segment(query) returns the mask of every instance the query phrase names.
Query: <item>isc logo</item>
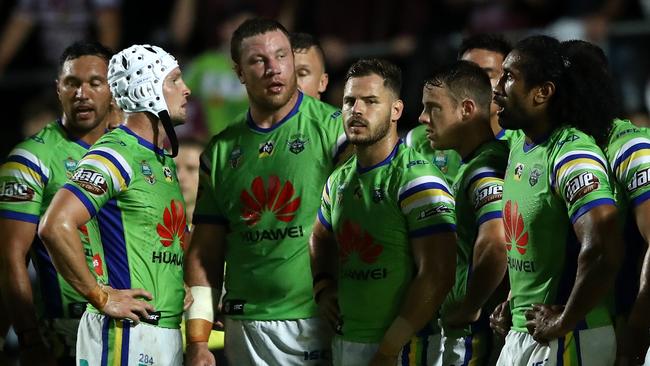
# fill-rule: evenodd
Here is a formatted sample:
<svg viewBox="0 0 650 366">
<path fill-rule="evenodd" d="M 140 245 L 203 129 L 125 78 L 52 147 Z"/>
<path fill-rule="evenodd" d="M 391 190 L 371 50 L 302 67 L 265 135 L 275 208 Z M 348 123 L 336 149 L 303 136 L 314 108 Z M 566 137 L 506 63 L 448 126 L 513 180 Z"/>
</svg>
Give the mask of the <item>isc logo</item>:
<svg viewBox="0 0 650 366">
<path fill-rule="evenodd" d="M 640 187 L 647 185 L 649 182 L 650 168 L 643 170 L 636 173 L 633 178 L 631 182 L 628 184 L 627 188 L 630 192 L 635 190 Z"/>
<path fill-rule="evenodd" d="M 303 352 L 304 359 L 305 361 L 310 360 L 329 360 L 330 358 L 330 350 L 328 349 L 322 349 L 324 350 L 319 350 L 307 351 Z"/>
</svg>

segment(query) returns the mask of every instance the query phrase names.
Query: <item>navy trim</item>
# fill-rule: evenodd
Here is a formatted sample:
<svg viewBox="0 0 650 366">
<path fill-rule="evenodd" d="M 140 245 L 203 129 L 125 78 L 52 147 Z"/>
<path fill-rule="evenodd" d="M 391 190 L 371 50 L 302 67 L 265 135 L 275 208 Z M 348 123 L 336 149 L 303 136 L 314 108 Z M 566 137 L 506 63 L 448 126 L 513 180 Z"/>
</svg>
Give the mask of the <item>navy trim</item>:
<svg viewBox="0 0 650 366">
<path fill-rule="evenodd" d="M 410 340 L 402 347 L 401 354 L 401 362 L 402 366 L 410 366 L 410 362 L 409 357 L 412 340 Z"/>
<path fill-rule="evenodd" d="M 393 160 L 396 155 L 399 148 L 403 143 L 403 139 L 399 139 L 397 143 L 394 147 L 390 154 L 382 161 L 372 166 L 368 167 L 361 167 L 357 159 L 357 164 L 356 168 L 357 172 L 361 174 L 365 173 L 374 169 L 388 164 Z"/>
<path fill-rule="evenodd" d="M 79 139 L 72 135 L 66 128 L 63 124 L 61 118 L 57 119 L 57 122 L 62 130 L 63 130 L 65 134 L 68 139 L 69 140 L 79 145 L 85 149 L 87 150 L 92 146 L 87 143 L 81 139 Z"/>
<path fill-rule="evenodd" d="M 228 225 L 228 220 L 220 216 L 215 215 L 195 214 L 193 218 L 192 222 L 194 225 L 203 224 L 207 224 Z"/>
<path fill-rule="evenodd" d="M 135 133 L 127 127 L 123 125 L 119 125 L 121 126 L 116 127 L 124 131 L 128 134 L 136 138 L 137 139 L 139 144 L 156 153 L 162 156 L 165 156 L 165 151 L 162 149 L 154 145 L 153 143 L 146 140 Z"/>
<path fill-rule="evenodd" d="M 110 154 L 104 151 L 100 150 L 94 150 L 89 152 L 86 156 L 97 155 L 105 158 L 111 162 L 118 170 L 120 173 L 126 184 L 127 187 L 130 183 L 131 178 L 130 177 L 126 171 L 117 159 Z"/>
<path fill-rule="evenodd" d="M 6 160 L 6 162 L 15 162 L 23 165 L 29 168 L 40 175 L 43 185 L 47 185 L 49 180 L 49 179 L 44 173 L 41 169 L 41 167 L 35 164 L 29 160 L 21 156 L 15 155 L 10 155 Z"/>
<path fill-rule="evenodd" d="M 528 152 L 535 147 L 542 144 L 547 141 L 550 136 L 554 131 L 549 132 L 546 136 L 545 134 L 538 142 L 533 141 L 531 144 L 527 143 L 525 138 L 524 137 L 524 142 L 522 147 L 524 152 L 526 153 Z"/>
<path fill-rule="evenodd" d="M 403 200 L 407 199 L 407 198 L 416 193 L 419 192 L 430 189 L 439 189 L 443 191 L 452 196 L 454 196 L 449 191 L 443 184 L 435 182 L 425 182 L 410 188 L 401 194 L 398 198 L 398 204 L 401 204 Z"/>
<path fill-rule="evenodd" d="M 556 357 L 556 365 L 558 366 L 562 366 L 564 365 L 563 360 L 563 355 L 565 351 L 565 338 L 564 336 L 557 339 L 558 345 Z"/>
<path fill-rule="evenodd" d="M 465 348 L 465 352 L 464 359 L 462 366 L 467 366 L 471 360 L 473 355 L 472 343 L 473 337 L 472 335 L 467 335 L 469 336 L 464 337 Z"/>
<path fill-rule="evenodd" d="M 102 327 L 102 347 L 101 362 L 101 366 L 107 366 L 108 360 L 108 354 L 109 342 L 108 338 L 110 325 L 110 319 L 108 316 L 104 316 Z"/>
<path fill-rule="evenodd" d="M 447 232 L 456 232 L 456 224 L 439 224 L 415 230 L 409 232 L 409 238 L 416 238 L 433 234 Z"/>
<path fill-rule="evenodd" d="M 122 320 L 122 334 L 121 361 L 121 365 L 129 365 L 128 358 L 129 354 L 130 326 L 130 322 L 126 320 Z"/>
<path fill-rule="evenodd" d="M 553 169 L 553 176 L 555 176 L 560 168 L 567 163 L 573 160 L 580 159 L 584 158 L 592 160 L 596 162 L 601 166 L 603 166 L 603 168 L 607 168 L 602 164 L 604 163 L 602 160 L 598 159 L 592 155 L 586 154 L 574 154 L 565 158 L 555 165 L 557 167 Z"/>
<path fill-rule="evenodd" d="M 606 205 L 608 204 L 616 206 L 615 200 L 611 198 L 600 198 L 587 203 L 581 207 L 572 215 L 570 219 L 573 225 L 579 218 L 590 210 L 598 206 L 602 205 Z"/>
<path fill-rule="evenodd" d="M 81 201 L 88 211 L 91 217 L 93 217 L 97 214 L 97 210 L 95 208 L 93 204 L 79 188 L 69 183 L 67 183 L 61 188 L 66 189 L 72 193 Z"/>
<path fill-rule="evenodd" d="M 6 210 L 0 210 L 0 217 L 2 218 L 9 219 L 37 224 L 39 223 L 40 217 L 37 215 L 29 214 Z"/>
<path fill-rule="evenodd" d="M 505 129 L 501 129 L 495 136 L 496 141 L 497 140 L 501 140 L 505 135 Z"/>
<path fill-rule="evenodd" d="M 126 242 L 121 211 L 115 199 L 110 199 L 100 212 L 97 221 L 99 225 L 100 233 L 102 240 L 108 277 L 109 285 L 116 289 L 131 289 L 130 271 L 127 254 Z"/>
<path fill-rule="evenodd" d="M 317 211 L 317 215 L 319 220 L 328 231 L 332 232 L 333 230 L 333 228 L 331 224 L 327 221 L 323 215 L 320 206 L 319 209 Z"/>
<path fill-rule="evenodd" d="M 491 171 L 487 171 L 476 175 L 468 182 L 468 185 L 470 185 L 476 181 L 476 180 L 487 177 L 491 177 L 503 179 L 505 174 L 502 172 Z"/>
<path fill-rule="evenodd" d="M 298 97 L 296 102 L 292 109 L 286 116 L 269 128 L 263 128 L 256 125 L 252 118 L 250 111 L 250 107 L 247 113 L 247 118 L 246 120 L 248 125 L 252 130 L 263 133 L 268 133 L 278 128 L 299 112 L 299 108 L 302 102 L 303 98 L 303 93 L 300 91 L 298 91 Z"/>
<path fill-rule="evenodd" d="M 632 206 L 635 207 L 636 207 L 644 202 L 649 199 L 650 199 L 650 191 L 648 191 L 640 195 L 633 199 L 632 200 Z"/>
<path fill-rule="evenodd" d="M 579 331 L 574 331 L 573 334 L 575 343 L 577 358 L 578 366 L 582 366 L 582 358 L 581 351 Z"/>
<path fill-rule="evenodd" d="M 36 237 L 32 245 L 34 262 L 40 284 L 40 290 L 44 307 L 45 317 L 49 319 L 64 318 L 63 300 L 60 286 L 56 270 L 46 249 L 41 240 Z"/>
<path fill-rule="evenodd" d="M 614 170 L 618 169 L 619 165 L 626 159 L 636 152 L 643 149 L 650 149 L 650 144 L 648 143 L 637 143 L 626 150 L 624 154 L 623 154 L 614 162 L 613 167 Z"/>
<path fill-rule="evenodd" d="M 489 212 L 481 216 L 477 221 L 477 223 L 479 226 L 485 222 L 494 219 L 502 218 L 502 211 L 492 211 L 494 212 Z"/>
</svg>

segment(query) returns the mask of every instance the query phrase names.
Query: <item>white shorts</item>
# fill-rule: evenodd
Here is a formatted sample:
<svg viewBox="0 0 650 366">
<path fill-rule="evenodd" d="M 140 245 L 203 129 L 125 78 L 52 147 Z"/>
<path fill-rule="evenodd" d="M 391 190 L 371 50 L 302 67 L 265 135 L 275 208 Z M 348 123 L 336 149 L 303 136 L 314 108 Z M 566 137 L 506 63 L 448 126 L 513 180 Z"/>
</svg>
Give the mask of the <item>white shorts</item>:
<svg viewBox="0 0 650 366">
<path fill-rule="evenodd" d="M 100 314 L 86 312 L 82 317 L 77 338 L 77 366 L 105 366 L 109 365 L 132 366 L 144 365 L 149 366 L 181 366 L 183 362 L 182 336 L 179 329 L 173 329 L 163 328 L 144 323 L 134 325 L 126 320 L 116 320 Z"/>
<path fill-rule="evenodd" d="M 497 363 L 498 366 L 548 366 L 571 365 L 600 366 L 609 366 L 614 365 L 616 354 L 616 341 L 613 326 L 601 327 L 570 332 L 563 337 L 552 341 L 547 345 L 536 342 L 530 334 L 511 330 L 508 334 L 503 348 Z"/>
<path fill-rule="evenodd" d="M 329 365 L 331 358 L 331 342 L 332 332 L 329 326 L 320 318 L 314 318 L 291 320 L 258 321 L 235 320 L 227 317 L 225 321 L 225 353 L 229 364 L 240 366 L 258 366 L 267 365 L 271 366 L 300 365 Z"/>
<path fill-rule="evenodd" d="M 440 366 L 442 363 L 442 348 L 441 333 L 437 333 L 415 336 L 409 341 L 399 353 L 396 366 Z M 334 366 L 367 366 L 379 347 L 379 343 L 364 343 L 345 341 L 339 337 L 335 337 L 332 343 L 332 358 Z"/>
<path fill-rule="evenodd" d="M 489 344 L 491 335 L 486 331 L 480 331 L 467 336 L 455 338 L 443 336 L 443 349 L 442 366 L 457 366 L 480 365 L 486 364 L 489 354 Z"/>
</svg>

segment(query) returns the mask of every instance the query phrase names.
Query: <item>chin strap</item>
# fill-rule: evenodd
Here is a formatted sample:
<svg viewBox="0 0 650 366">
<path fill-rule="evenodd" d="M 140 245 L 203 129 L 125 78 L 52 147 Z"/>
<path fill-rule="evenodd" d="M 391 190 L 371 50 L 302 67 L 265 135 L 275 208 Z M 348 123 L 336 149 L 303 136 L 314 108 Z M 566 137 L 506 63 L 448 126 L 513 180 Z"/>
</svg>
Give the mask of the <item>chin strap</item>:
<svg viewBox="0 0 650 366">
<path fill-rule="evenodd" d="M 170 117 L 168 111 L 164 110 L 157 114 L 161 121 L 166 134 L 171 144 L 171 148 L 172 152 L 170 156 L 173 158 L 177 156 L 178 152 L 178 140 Z"/>
</svg>

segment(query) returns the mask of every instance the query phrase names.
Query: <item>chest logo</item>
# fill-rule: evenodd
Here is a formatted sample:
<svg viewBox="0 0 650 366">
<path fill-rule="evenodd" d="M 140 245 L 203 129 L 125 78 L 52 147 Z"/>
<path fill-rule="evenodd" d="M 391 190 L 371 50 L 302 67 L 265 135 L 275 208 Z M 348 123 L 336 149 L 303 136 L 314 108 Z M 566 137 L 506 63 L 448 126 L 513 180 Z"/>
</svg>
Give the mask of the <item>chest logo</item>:
<svg viewBox="0 0 650 366">
<path fill-rule="evenodd" d="M 523 216 L 521 214 L 518 210 L 518 204 L 509 200 L 504 206 L 503 213 L 506 243 L 506 248 L 509 252 L 514 246 L 521 255 L 526 254 L 528 242 L 528 232 L 524 231 L 525 227 Z"/>
<path fill-rule="evenodd" d="M 163 168 L 163 172 L 165 179 L 165 181 L 170 182 L 170 183 L 173 182 L 173 176 L 171 168 L 164 166 Z"/>
<path fill-rule="evenodd" d="M 229 159 L 229 164 L 232 169 L 237 168 L 240 164 L 241 163 L 242 151 L 241 146 L 237 145 L 238 146 L 235 146 L 231 152 Z"/>
<path fill-rule="evenodd" d="M 375 187 L 373 190 L 372 200 L 376 203 L 379 203 L 384 200 L 385 196 L 385 195 L 381 187 Z"/>
<path fill-rule="evenodd" d="M 71 178 L 74 173 L 75 170 L 77 165 L 77 161 L 73 159 L 71 158 L 73 157 L 68 157 L 64 162 L 64 166 L 66 173 L 67 178 Z"/>
<path fill-rule="evenodd" d="M 244 221 L 249 227 L 257 224 L 261 219 L 264 212 L 272 212 L 276 219 L 283 222 L 289 222 L 293 220 L 300 206 L 301 200 L 299 196 L 294 198 L 296 192 L 292 183 L 287 180 L 283 185 L 277 176 L 270 176 L 268 180 L 268 186 L 265 187 L 263 178 L 258 176 L 253 180 L 250 192 L 244 189 L 241 193 L 240 198 L 242 205 L 242 212 L 241 216 Z"/>
<path fill-rule="evenodd" d="M 514 178 L 516 181 L 520 181 L 523 174 L 523 172 L 525 165 L 521 163 L 517 163 L 514 170 Z"/>
<path fill-rule="evenodd" d="M 268 157 L 272 155 L 274 151 L 274 141 L 268 141 L 259 145 L 259 153 L 258 158 L 264 158 Z"/>
<path fill-rule="evenodd" d="M 448 159 L 447 154 L 443 151 L 436 151 L 433 162 L 441 171 L 442 172 L 446 174 L 448 171 Z"/>
<path fill-rule="evenodd" d="M 166 207 L 163 213 L 163 222 L 157 225 L 157 231 L 160 237 L 160 243 L 165 247 L 169 247 L 176 241 L 178 241 L 181 248 L 185 249 L 185 243 L 186 219 L 183 205 L 180 201 L 174 200 L 170 200 L 170 207 Z"/>
<path fill-rule="evenodd" d="M 305 145 L 308 143 L 308 139 L 306 139 L 303 135 L 297 134 L 298 135 L 293 135 L 287 142 L 288 148 L 289 146 L 289 151 L 297 155 L 301 153 L 305 149 Z"/>
<path fill-rule="evenodd" d="M 342 263 L 346 263 L 351 255 L 356 252 L 360 260 L 367 264 L 374 264 L 383 251 L 384 247 L 382 245 L 374 243 L 374 239 L 368 232 L 363 230 L 358 224 L 349 221 L 345 221 L 341 230 L 336 237 L 340 247 L 339 252 L 339 261 Z"/>
<path fill-rule="evenodd" d="M 145 160 L 142 160 L 140 166 L 141 164 L 141 172 L 143 175 L 146 182 L 152 185 L 156 183 L 156 179 L 154 174 L 151 168 Z"/>
<path fill-rule="evenodd" d="M 535 165 L 531 171 L 530 174 L 529 179 L 529 183 L 531 187 L 536 185 L 537 184 L 542 173 L 542 167 L 539 165 Z"/>
</svg>

